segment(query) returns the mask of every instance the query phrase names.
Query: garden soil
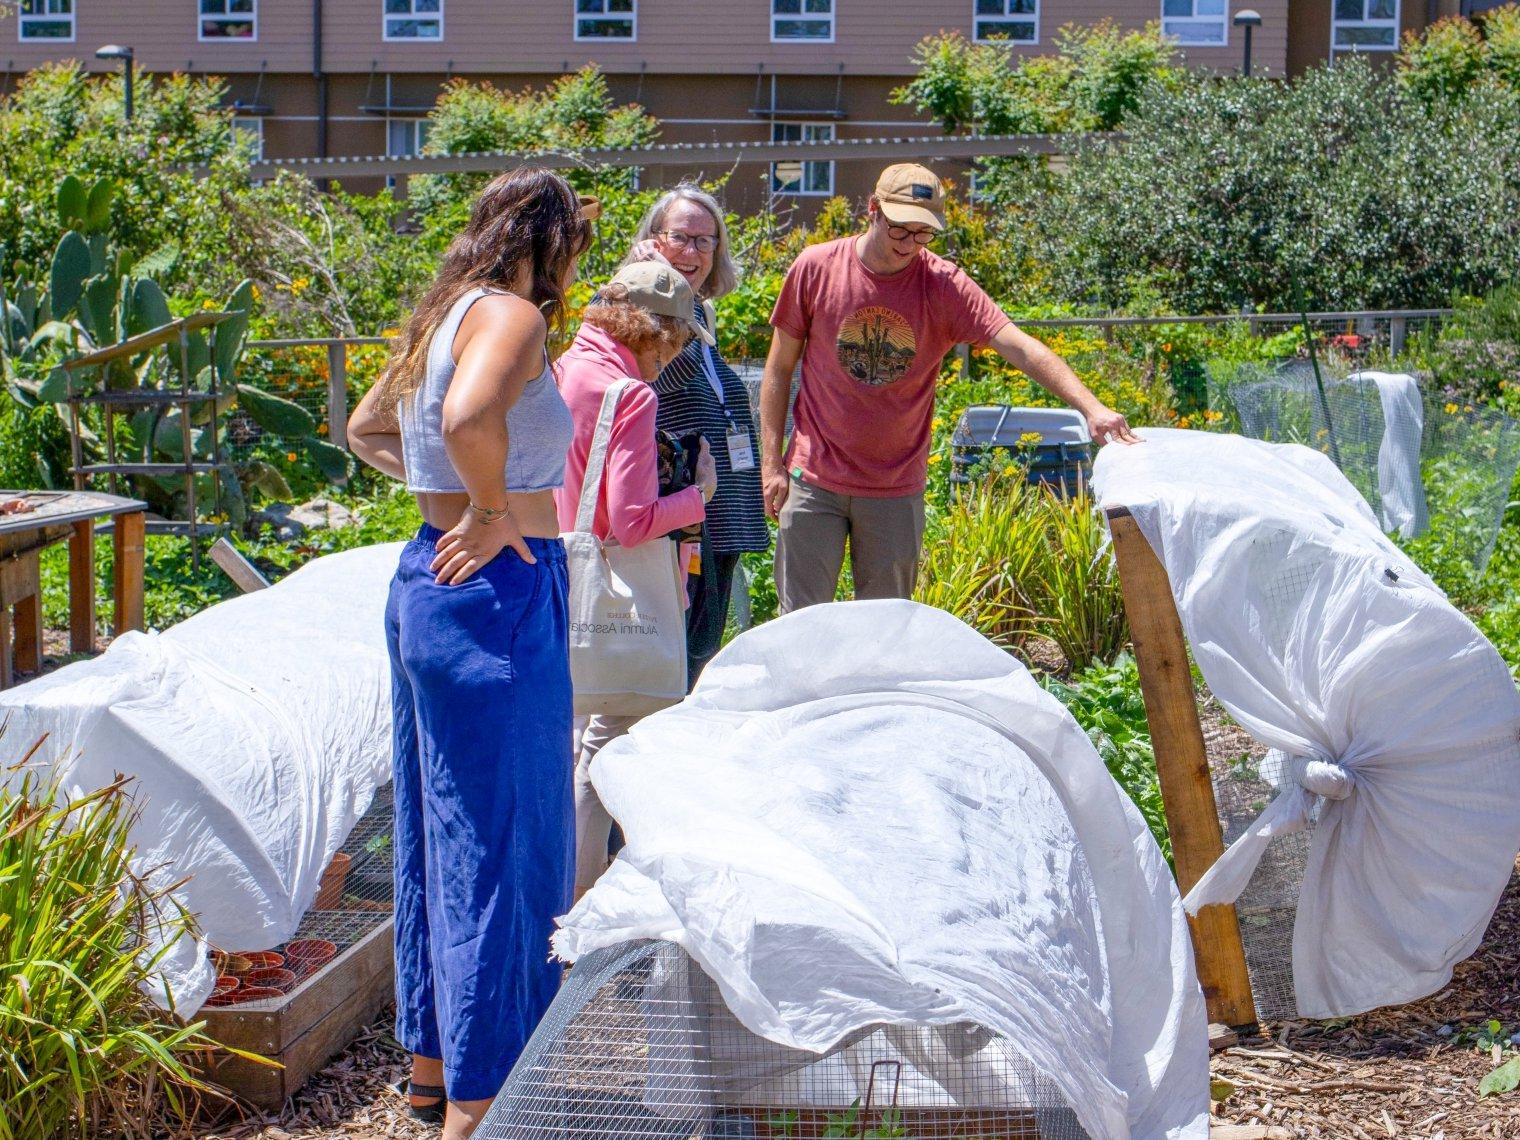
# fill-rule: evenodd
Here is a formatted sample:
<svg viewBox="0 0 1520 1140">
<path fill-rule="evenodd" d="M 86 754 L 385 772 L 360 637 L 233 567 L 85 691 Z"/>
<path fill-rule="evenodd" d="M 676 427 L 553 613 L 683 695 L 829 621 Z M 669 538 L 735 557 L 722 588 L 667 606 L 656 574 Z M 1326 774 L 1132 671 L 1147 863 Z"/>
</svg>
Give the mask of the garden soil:
<svg viewBox="0 0 1520 1140">
<path fill-rule="evenodd" d="M 1516 869 L 1477 953 L 1457 966 L 1451 983 L 1432 997 L 1398 1008 L 1324 1022 L 1296 1021 L 1268 1023 L 1262 1035 L 1215 1054 L 1210 1068 L 1218 1093 L 1229 1092 L 1213 1106 L 1216 1123 L 1280 1126 L 1292 1136 L 1330 1140 L 1510 1140 L 1520 1136 L 1520 1091 L 1480 1099 L 1477 1084 L 1494 1066 L 1493 1057 L 1462 1038 L 1462 1031 L 1479 1029 L 1493 1018 L 1511 1032 L 1520 1031 L 1520 869 Z M 410 1120 L 394 1086 L 406 1073 L 406 1057 L 388 1033 L 388 1013 L 317 1076 L 278 1113 L 235 1112 L 193 1134 L 200 1140 L 348 1140 L 385 1137 L 397 1140 L 433 1140 L 438 1129 Z M 1212 765 L 1224 765 L 1246 753 L 1263 751 L 1208 698 L 1203 703 L 1204 733 Z"/>
</svg>

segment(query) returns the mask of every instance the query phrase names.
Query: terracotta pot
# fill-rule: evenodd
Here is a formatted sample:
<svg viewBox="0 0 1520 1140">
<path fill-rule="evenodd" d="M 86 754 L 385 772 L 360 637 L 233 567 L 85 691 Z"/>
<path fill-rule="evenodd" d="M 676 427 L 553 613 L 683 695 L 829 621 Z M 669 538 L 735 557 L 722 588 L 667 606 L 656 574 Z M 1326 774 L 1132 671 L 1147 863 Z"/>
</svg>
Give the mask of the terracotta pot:
<svg viewBox="0 0 1520 1140">
<path fill-rule="evenodd" d="M 241 977 L 254 968 L 253 963 L 246 957 L 240 954 L 222 953 L 217 962 L 220 974 Z"/>
<path fill-rule="evenodd" d="M 305 978 L 319 969 L 336 955 L 337 948 L 334 942 L 324 939 L 300 939 L 287 944 L 285 948 L 285 955 L 288 968 L 292 970 L 298 978 Z"/>
<path fill-rule="evenodd" d="M 217 977 L 214 987 L 213 996 L 221 995 L 240 988 L 242 982 L 238 977 L 224 974 Z"/>
<path fill-rule="evenodd" d="M 281 991 L 272 987 L 264 986 L 244 986 L 226 995 L 220 1000 L 226 1004 L 235 1005 L 281 997 Z"/>
<path fill-rule="evenodd" d="M 288 992 L 294 985 L 297 979 L 293 971 L 287 968 L 271 967 L 252 971 L 245 978 L 248 986 L 273 988 L 282 993 Z"/>
<path fill-rule="evenodd" d="M 334 910 L 341 906 L 343 889 L 351 862 L 351 858 L 346 852 L 338 851 L 324 872 L 320 881 L 319 891 L 313 904 L 313 909 L 322 910 Z"/>
<path fill-rule="evenodd" d="M 236 957 L 245 958 L 250 963 L 248 973 L 255 971 L 283 966 L 285 961 L 282 954 L 272 950 L 259 950 L 255 951 L 238 951 Z"/>
</svg>

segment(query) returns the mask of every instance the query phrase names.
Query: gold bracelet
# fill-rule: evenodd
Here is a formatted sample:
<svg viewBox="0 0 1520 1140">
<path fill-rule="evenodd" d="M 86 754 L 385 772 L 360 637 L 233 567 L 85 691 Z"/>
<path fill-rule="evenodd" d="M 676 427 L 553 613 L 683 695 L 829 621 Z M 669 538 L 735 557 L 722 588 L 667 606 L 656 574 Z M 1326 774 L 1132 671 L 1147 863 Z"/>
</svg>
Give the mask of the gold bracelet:
<svg viewBox="0 0 1520 1140">
<path fill-rule="evenodd" d="M 496 509 L 478 506 L 470 501 L 467 506 L 478 515 L 484 523 L 489 524 L 510 514 L 510 505 L 500 509 Z"/>
</svg>

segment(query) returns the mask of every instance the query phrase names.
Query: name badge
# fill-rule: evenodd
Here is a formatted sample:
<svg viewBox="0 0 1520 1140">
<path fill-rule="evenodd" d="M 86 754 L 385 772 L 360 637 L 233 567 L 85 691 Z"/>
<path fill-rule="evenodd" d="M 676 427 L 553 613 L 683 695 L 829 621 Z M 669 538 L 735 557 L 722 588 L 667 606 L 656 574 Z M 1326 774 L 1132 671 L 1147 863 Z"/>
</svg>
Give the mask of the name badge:
<svg viewBox="0 0 1520 1140">
<path fill-rule="evenodd" d="M 726 438 L 731 470 L 738 473 L 752 469 L 756 466 L 753 448 L 747 432 L 734 432 L 727 434 Z"/>
</svg>

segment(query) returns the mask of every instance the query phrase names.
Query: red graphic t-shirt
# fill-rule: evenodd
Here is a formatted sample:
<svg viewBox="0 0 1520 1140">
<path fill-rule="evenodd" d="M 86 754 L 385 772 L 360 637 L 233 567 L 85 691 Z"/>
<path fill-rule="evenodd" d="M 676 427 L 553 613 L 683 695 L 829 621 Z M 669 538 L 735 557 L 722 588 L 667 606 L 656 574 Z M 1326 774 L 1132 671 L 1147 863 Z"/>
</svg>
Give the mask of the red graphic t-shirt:
<svg viewBox="0 0 1520 1140">
<path fill-rule="evenodd" d="M 985 346 L 1010 322 L 996 304 L 954 264 L 924 249 L 903 272 L 886 277 L 867 270 L 856 254 L 854 236 L 806 248 L 788 271 L 771 319 L 772 325 L 804 342 L 801 384 L 793 414 L 793 431 L 786 455 L 787 470 L 801 470 L 804 480 L 840 494 L 887 497 L 919 493 L 925 488 L 936 379 L 945 355 L 957 342 Z"/>
</svg>

